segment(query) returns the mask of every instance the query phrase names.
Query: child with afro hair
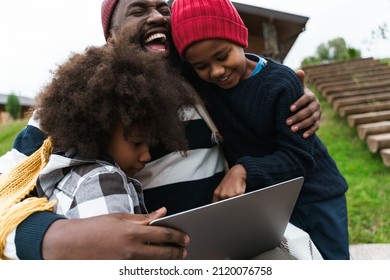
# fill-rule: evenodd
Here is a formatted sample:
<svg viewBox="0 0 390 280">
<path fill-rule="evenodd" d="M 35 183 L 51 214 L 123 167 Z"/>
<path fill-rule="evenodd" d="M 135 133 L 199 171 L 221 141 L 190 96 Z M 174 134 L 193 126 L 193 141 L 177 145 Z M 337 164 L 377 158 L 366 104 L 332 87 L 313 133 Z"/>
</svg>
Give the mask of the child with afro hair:
<svg viewBox="0 0 390 280">
<path fill-rule="evenodd" d="M 71 218 L 81 218 L 117 212 L 138 213 L 147 213 L 142 194 L 142 185 L 131 177 L 143 168 L 146 162 L 150 160 L 149 145 L 158 141 L 171 151 L 179 151 L 184 157 L 187 146 L 184 123 L 184 107 L 195 105 L 195 98 L 191 88 L 167 63 L 160 55 L 142 51 L 123 30 L 116 44 L 88 48 L 82 54 L 74 54 L 54 72 L 52 81 L 46 85 L 38 96 L 34 115 L 43 130 L 52 141 L 53 151 L 47 164 L 39 174 L 37 182 L 37 192 L 40 197 L 47 197 L 49 201 L 58 200 L 53 211 Z"/>
</svg>

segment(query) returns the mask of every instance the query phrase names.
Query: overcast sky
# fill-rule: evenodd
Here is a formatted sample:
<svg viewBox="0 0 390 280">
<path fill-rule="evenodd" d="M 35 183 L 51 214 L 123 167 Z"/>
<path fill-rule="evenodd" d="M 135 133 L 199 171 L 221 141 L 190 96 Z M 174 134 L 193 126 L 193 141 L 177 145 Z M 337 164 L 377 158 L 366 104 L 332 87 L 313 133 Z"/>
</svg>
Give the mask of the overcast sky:
<svg viewBox="0 0 390 280">
<path fill-rule="evenodd" d="M 100 19 L 100 7 L 102 0 L 0 0 L 0 93 L 7 94 L 11 92 L 28 97 L 34 97 L 43 85 L 50 80 L 50 71 L 65 60 L 72 51 L 79 52 L 89 45 L 101 45 L 105 42 L 103 37 Z M 337 37 L 343 37 L 349 46 L 360 49 L 364 57 L 370 57 L 379 58 L 390 57 L 390 40 L 372 40 L 370 33 L 385 22 L 390 30 L 390 0 L 317 0 L 313 1 L 301 0 L 235 0 L 239 2 L 309 17 L 305 32 L 301 34 L 286 59 L 285 64 L 295 69 L 299 66 L 302 59 L 315 54 L 317 46 Z"/>
</svg>

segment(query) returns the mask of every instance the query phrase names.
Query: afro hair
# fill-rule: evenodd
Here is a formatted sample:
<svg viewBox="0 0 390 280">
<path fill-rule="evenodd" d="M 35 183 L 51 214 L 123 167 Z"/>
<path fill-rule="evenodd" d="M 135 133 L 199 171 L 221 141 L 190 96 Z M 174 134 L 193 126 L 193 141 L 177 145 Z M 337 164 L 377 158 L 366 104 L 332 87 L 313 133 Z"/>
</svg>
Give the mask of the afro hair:
<svg viewBox="0 0 390 280">
<path fill-rule="evenodd" d="M 131 41 L 125 30 L 119 33 L 118 39 L 114 44 L 97 47 L 93 46 L 89 47 L 82 53 L 73 53 L 66 62 L 58 66 L 53 73 L 53 78 L 42 90 L 38 96 L 35 115 L 38 120 L 43 131 L 52 138 L 55 149 L 66 151 L 75 148 L 80 156 L 88 158 L 95 158 L 105 152 L 112 132 L 116 124 L 120 123 L 128 130 L 135 125 L 147 135 L 160 142 L 168 151 L 183 151 L 187 150 L 187 144 L 183 119 L 185 107 L 194 105 L 196 100 L 194 90 L 175 69 L 169 65 L 167 59 L 158 54 L 145 51 Z"/>
</svg>

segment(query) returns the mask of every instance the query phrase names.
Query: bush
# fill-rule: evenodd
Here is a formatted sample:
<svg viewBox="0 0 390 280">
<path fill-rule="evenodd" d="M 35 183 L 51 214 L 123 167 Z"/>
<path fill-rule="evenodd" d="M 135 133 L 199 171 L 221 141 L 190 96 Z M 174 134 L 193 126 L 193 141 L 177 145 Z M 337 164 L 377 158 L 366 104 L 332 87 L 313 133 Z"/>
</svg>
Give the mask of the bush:
<svg viewBox="0 0 390 280">
<path fill-rule="evenodd" d="M 21 106 L 18 97 L 13 93 L 11 93 L 8 97 L 7 99 L 6 110 L 11 116 L 13 119 L 17 119 L 21 117 Z"/>
<path fill-rule="evenodd" d="M 301 63 L 301 66 L 306 66 L 318 64 L 323 64 L 338 61 L 344 61 L 362 57 L 361 56 L 361 51 L 357 49 L 348 46 L 343 38 L 334 38 L 336 39 L 330 40 L 326 43 L 320 44 L 317 48 L 316 55 L 305 58 Z"/>
</svg>

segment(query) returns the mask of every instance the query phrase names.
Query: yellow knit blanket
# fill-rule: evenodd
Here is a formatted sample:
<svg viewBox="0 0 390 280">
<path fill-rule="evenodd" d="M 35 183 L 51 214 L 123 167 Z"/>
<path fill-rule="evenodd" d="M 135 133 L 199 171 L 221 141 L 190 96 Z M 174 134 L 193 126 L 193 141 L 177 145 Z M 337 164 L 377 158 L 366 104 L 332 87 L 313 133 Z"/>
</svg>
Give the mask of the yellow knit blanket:
<svg viewBox="0 0 390 280">
<path fill-rule="evenodd" d="M 34 197 L 26 198 L 29 194 L 36 186 L 36 181 L 41 170 L 45 167 L 52 152 L 52 143 L 49 137 L 38 150 L 15 167 L 8 172 L 0 175 L 0 259 L 5 259 L 3 255 L 7 236 L 26 218 L 31 214 L 38 211 L 42 211 L 51 210 L 55 204 L 55 201 L 50 202 L 45 198 L 40 198 Z"/>
</svg>

